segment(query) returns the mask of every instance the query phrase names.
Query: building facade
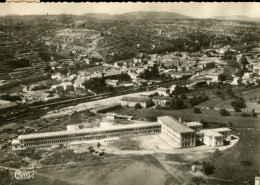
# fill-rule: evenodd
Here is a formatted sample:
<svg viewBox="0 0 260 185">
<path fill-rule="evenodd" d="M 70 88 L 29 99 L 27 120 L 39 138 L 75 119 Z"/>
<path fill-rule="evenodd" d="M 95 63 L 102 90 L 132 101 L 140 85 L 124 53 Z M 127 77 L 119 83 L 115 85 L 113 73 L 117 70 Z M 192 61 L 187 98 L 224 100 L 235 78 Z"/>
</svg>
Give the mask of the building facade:
<svg viewBox="0 0 260 185">
<path fill-rule="evenodd" d="M 192 147 L 194 147 L 196 144 L 196 136 L 195 131 L 188 127 L 172 117 L 168 116 L 164 116 L 162 117 L 158 117 L 158 121 L 162 126 L 161 131 L 161 135 L 162 139 L 166 141 L 169 145 L 175 148 Z"/>
<path fill-rule="evenodd" d="M 154 134 L 159 134 L 161 131 L 161 124 L 157 123 L 140 123 L 138 124 L 122 125 L 114 126 L 103 128 L 93 128 L 74 130 L 70 130 L 54 132 L 42 133 L 24 135 L 20 135 L 17 140 L 12 140 L 12 148 L 13 150 L 26 148 L 44 146 L 48 146 L 62 144 L 68 144 L 72 142 L 81 142 L 95 140 L 101 140 L 114 138 L 129 137 Z"/>
<path fill-rule="evenodd" d="M 224 136 L 221 134 L 215 131 L 211 130 L 201 130 L 201 131 L 203 134 L 203 140 L 202 142 L 206 144 L 206 145 L 210 147 L 214 147 L 223 146 L 224 144 Z"/>
<path fill-rule="evenodd" d="M 155 96 L 153 98 L 152 96 L 152 101 L 154 104 L 154 105 L 162 107 L 167 107 L 167 102 L 171 101 L 173 99 L 169 97 Z"/>
<path fill-rule="evenodd" d="M 121 105 L 124 106 L 134 107 L 136 104 L 140 104 L 143 108 L 146 108 L 152 105 L 152 101 L 151 98 L 147 97 L 128 97 L 124 96 L 126 97 L 121 98 Z"/>
</svg>

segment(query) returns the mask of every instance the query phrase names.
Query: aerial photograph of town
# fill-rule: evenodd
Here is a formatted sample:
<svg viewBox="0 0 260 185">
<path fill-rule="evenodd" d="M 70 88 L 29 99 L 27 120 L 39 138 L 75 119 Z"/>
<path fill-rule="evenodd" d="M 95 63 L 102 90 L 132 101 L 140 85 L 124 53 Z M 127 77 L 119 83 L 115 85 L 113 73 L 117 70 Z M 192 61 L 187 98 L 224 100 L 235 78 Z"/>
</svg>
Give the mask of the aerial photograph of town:
<svg viewBox="0 0 260 185">
<path fill-rule="evenodd" d="M 260 185 L 260 2 L 223 3 L 194 3 L 8 3 L 0 4 L 0 185 Z"/>
</svg>

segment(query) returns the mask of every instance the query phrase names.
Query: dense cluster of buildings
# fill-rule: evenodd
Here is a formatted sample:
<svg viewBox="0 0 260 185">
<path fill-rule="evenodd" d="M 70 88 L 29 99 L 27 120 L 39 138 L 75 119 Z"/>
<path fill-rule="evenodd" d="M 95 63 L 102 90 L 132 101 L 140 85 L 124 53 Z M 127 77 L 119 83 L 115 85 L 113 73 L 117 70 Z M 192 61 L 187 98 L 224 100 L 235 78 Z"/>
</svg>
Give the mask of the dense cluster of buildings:
<svg viewBox="0 0 260 185">
<path fill-rule="evenodd" d="M 231 141 L 231 130 L 228 128 L 202 129 L 202 124 L 198 122 L 188 122 L 184 123 L 180 120 L 176 120 L 175 118 L 168 116 L 164 116 L 162 117 L 158 117 L 158 122 L 149 122 L 135 123 L 123 125 L 116 125 L 105 127 L 80 129 L 74 126 L 69 126 L 66 131 L 51 132 L 45 133 L 38 133 L 25 135 L 21 135 L 16 139 L 12 141 L 12 148 L 13 150 L 29 148 L 30 147 L 37 147 L 54 145 L 61 144 L 67 144 L 75 142 L 82 143 L 90 141 L 93 141 L 117 139 L 124 137 L 130 137 L 137 136 L 154 134 L 158 134 L 164 141 L 174 148 L 178 148 L 195 147 L 200 141 L 210 147 L 214 147 L 223 146 L 225 141 Z M 116 119 L 125 120 L 132 120 L 133 116 L 118 115 L 114 113 L 107 113 L 106 118 L 114 120 Z"/>
</svg>

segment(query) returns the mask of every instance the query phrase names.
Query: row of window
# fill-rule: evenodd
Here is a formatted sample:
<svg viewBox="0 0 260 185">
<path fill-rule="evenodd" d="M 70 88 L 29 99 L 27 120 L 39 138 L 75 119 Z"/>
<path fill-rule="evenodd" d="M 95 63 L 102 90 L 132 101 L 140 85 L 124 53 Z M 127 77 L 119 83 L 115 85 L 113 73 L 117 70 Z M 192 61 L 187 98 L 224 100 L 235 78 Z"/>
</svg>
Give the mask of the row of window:
<svg viewBox="0 0 260 185">
<path fill-rule="evenodd" d="M 115 134 L 107 135 L 95 136 L 80 138 L 71 138 L 59 140 L 47 141 L 36 142 L 30 143 L 25 143 L 24 145 L 25 147 L 32 146 L 43 145 L 58 144 L 70 142 L 77 141 L 87 140 L 100 139 L 116 137 L 133 136 L 141 135 L 146 134 L 160 133 L 160 130 L 152 130 L 150 131 L 145 131 L 135 132 L 127 133 Z"/>
<path fill-rule="evenodd" d="M 106 131 L 98 132 L 86 133 L 76 134 L 76 136 L 81 136 L 92 135 L 101 134 L 114 133 L 130 131 L 140 130 L 157 129 L 158 129 L 162 126 L 151 126 L 149 127 L 133 128 L 117 130 Z M 64 135 L 62 136 L 49 137 L 37 138 L 27 139 L 24 141 L 39 141 L 51 139 L 60 139 L 69 137 L 73 137 L 73 135 Z"/>
</svg>

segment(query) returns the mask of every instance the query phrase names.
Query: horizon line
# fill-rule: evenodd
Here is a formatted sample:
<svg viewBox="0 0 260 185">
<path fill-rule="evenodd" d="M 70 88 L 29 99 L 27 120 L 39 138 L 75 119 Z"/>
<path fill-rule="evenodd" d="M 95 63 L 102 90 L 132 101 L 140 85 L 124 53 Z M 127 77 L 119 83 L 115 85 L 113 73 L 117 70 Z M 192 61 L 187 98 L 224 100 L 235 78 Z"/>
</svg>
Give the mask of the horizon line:
<svg viewBox="0 0 260 185">
<path fill-rule="evenodd" d="M 141 11 L 133 11 L 122 13 L 114 13 L 114 14 L 103 12 L 88 12 L 79 14 L 71 13 L 65 13 L 51 14 L 47 13 L 37 14 L 15 14 L 9 13 L 11 14 L 0 15 L 0 17 L 9 16 L 25 16 L 42 15 L 72 15 L 81 16 L 85 14 L 107 14 L 112 16 L 116 15 L 120 15 L 129 13 L 144 12 L 149 12 L 166 13 L 174 13 L 185 16 L 192 18 L 199 19 L 210 19 L 216 17 L 228 17 L 241 16 L 254 19 L 259 18 L 260 18 L 260 17 L 253 17 L 245 15 L 238 14 L 230 15 L 216 15 L 208 17 L 203 17 L 205 18 L 199 17 L 190 16 L 180 13 L 179 13 L 172 11 L 148 11 L 143 10 Z"/>
</svg>

